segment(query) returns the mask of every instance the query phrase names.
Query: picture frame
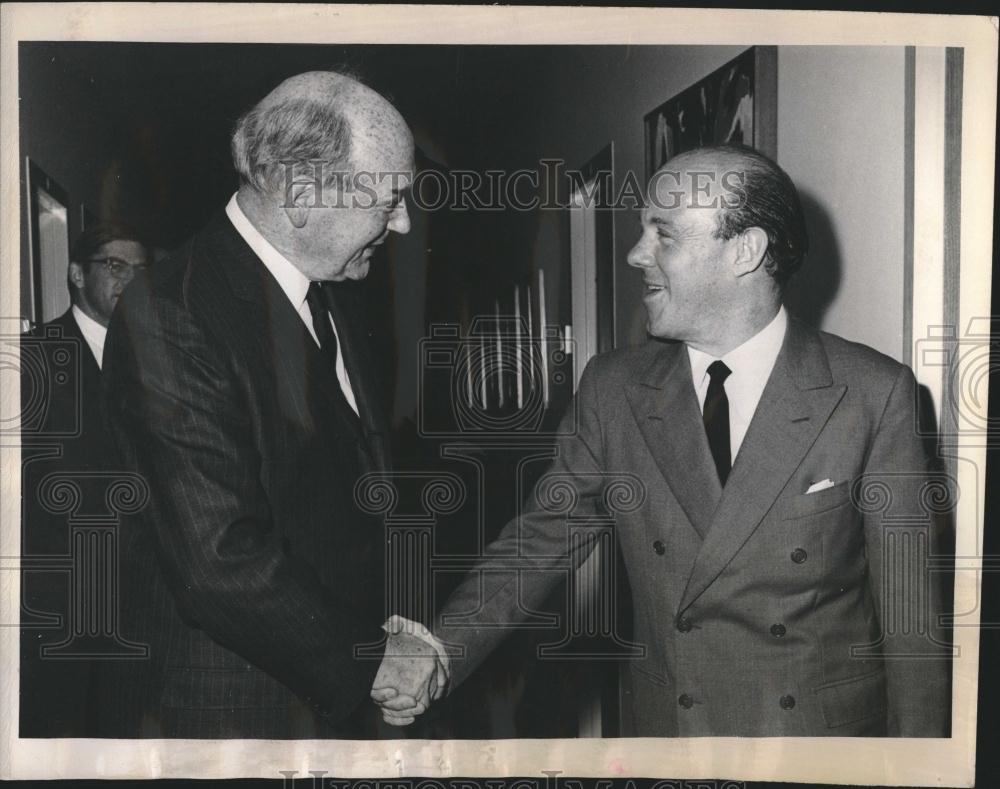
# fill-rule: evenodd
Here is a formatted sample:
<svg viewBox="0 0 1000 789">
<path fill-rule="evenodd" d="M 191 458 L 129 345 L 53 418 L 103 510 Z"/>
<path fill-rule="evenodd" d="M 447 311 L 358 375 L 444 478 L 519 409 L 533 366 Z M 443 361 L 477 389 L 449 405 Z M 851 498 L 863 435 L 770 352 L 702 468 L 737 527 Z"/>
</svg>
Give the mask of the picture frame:
<svg viewBox="0 0 1000 789">
<path fill-rule="evenodd" d="M 65 282 L 69 261 L 69 235 L 70 205 L 67 191 L 27 156 L 24 161 L 25 185 L 25 198 L 27 206 L 27 256 L 22 256 L 22 268 L 21 306 L 22 318 L 34 325 L 52 320 L 69 307 L 69 296 L 65 288 L 58 285 L 59 281 Z"/>
<path fill-rule="evenodd" d="M 644 116 L 645 176 L 647 180 L 669 159 L 679 153 L 699 146 L 732 142 L 747 144 L 769 156 L 776 156 L 777 108 L 777 46 L 754 46 L 661 104 Z"/>
</svg>

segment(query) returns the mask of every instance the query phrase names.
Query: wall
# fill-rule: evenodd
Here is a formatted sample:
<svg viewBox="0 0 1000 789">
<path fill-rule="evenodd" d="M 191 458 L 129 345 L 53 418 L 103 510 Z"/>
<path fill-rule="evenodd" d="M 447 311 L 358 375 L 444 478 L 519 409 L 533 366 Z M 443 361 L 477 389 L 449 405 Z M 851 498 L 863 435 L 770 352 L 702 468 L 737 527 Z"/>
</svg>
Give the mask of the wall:
<svg viewBox="0 0 1000 789">
<path fill-rule="evenodd" d="M 39 56 L 22 57 L 20 72 L 20 156 L 21 200 L 25 199 L 25 157 L 29 158 L 48 176 L 67 192 L 68 201 L 68 240 L 75 239 L 81 229 L 79 207 L 82 203 L 96 213 L 101 198 L 94 166 L 106 157 L 111 119 L 95 109 L 101 107 L 91 86 L 68 72 L 64 64 L 56 60 Z M 21 252 L 22 294 L 26 284 L 24 274 L 29 270 L 30 246 L 27 242 L 27 211 L 21 211 Z M 60 292 L 43 294 L 43 301 L 48 304 L 67 300 L 64 274 L 53 278 Z"/>
<path fill-rule="evenodd" d="M 630 169 L 643 181 L 643 116 L 663 101 L 736 56 L 744 47 L 685 46 L 681 47 L 617 47 L 573 48 L 555 58 L 544 87 L 551 99 L 539 124 L 537 157 L 563 158 L 569 168 L 580 168 L 610 141 L 614 141 L 615 183 L 619 188 Z M 641 342 L 645 336 L 645 320 L 641 300 L 641 276 L 624 262 L 628 251 L 638 238 L 638 216 L 635 210 L 616 210 L 614 222 L 615 247 L 616 344 L 620 346 Z M 533 251 L 538 265 L 545 267 L 549 282 L 563 282 L 563 290 L 568 290 L 568 254 L 563 212 L 545 211 L 540 218 Z M 568 300 L 557 305 L 561 323 L 570 322 Z"/>
<path fill-rule="evenodd" d="M 790 307 L 812 323 L 901 359 L 903 312 L 903 189 L 904 77 L 903 48 L 778 47 L 778 160 L 801 188 L 814 251 L 789 295 Z M 568 52 L 556 60 L 544 88 L 552 98 L 538 124 L 537 156 L 565 157 L 570 167 L 578 167 L 610 141 L 615 141 L 615 178 L 619 186 L 628 170 L 644 173 L 642 117 L 654 107 L 737 55 L 745 47 L 609 47 Z M 636 211 L 618 211 L 615 217 L 617 345 L 640 343 L 645 338 L 640 277 L 624 263 L 627 252 L 639 235 Z M 567 283 L 564 217 L 546 211 L 539 221 L 534 248 L 537 263 Z M 562 309 L 560 320 L 568 323 L 568 309 Z"/>
<path fill-rule="evenodd" d="M 904 204 L 904 47 L 808 47 L 779 47 L 778 112 L 778 159 L 800 189 L 813 247 L 789 299 L 824 329 L 871 346 L 901 361 L 903 356 Z"/>
<path fill-rule="evenodd" d="M 57 59 L 44 57 L 44 53 L 33 51 L 20 59 L 20 138 L 22 161 L 25 156 L 29 157 L 68 192 L 73 207 L 82 202 L 95 212 L 100 208 L 100 167 L 108 156 L 113 122 L 98 95 L 89 83 L 73 74 L 67 64 Z"/>
</svg>

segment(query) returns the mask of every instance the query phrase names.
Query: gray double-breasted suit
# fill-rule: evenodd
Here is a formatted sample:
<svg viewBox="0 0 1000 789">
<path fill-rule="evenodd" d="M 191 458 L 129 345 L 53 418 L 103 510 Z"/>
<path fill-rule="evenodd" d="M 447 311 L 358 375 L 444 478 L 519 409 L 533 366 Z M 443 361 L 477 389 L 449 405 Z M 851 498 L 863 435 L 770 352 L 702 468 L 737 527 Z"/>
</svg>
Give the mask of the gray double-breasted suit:
<svg viewBox="0 0 1000 789">
<path fill-rule="evenodd" d="M 633 719 L 627 732 L 639 736 L 946 736 L 950 719 L 948 651 L 936 629 L 942 576 L 927 571 L 927 555 L 935 551 L 934 487 L 916 425 L 915 381 L 909 369 L 871 349 L 813 329 L 792 318 L 780 352 L 724 489 L 712 462 L 684 344 L 656 342 L 595 357 L 583 375 L 571 418 L 578 421 L 548 473 L 573 480 L 581 507 L 601 506 L 606 480 L 625 472 L 642 481 L 642 505 L 616 515 L 615 531 L 633 592 L 635 640 L 645 647 L 645 658 L 628 663 Z M 520 611 L 536 606 L 564 573 L 546 572 L 567 561 L 567 520 L 541 505 L 537 487 L 520 517 L 509 524 L 487 554 L 521 553 L 520 572 L 474 572 L 453 594 L 438 617 L 436 634 L 464 653 L 452 661 L 453 689 L 503 636 Z M 454 614 L 479 611 L 458 627 Z"/>
</svg>

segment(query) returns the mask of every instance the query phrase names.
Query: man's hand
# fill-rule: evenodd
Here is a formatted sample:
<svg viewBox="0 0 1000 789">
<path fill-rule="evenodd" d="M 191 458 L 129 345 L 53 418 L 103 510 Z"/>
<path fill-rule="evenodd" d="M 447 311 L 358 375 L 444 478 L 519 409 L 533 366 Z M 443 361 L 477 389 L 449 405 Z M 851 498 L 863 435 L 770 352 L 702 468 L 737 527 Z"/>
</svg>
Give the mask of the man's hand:
<svg viewBox="0 0 1000 789">
<path fill-rule="evenodd" d="M 437 653 L 433 647 L 419 637 L 402 632 L 389 635 L 383 660 L 375 679 L 370 697 L 381 707 L 384 721 L 390 725 L 405 726 L 413 722 L 416 716 L 423 713 L 432 701 L 440 697 L 444 690 L 444 673 Z"/>
</svg>

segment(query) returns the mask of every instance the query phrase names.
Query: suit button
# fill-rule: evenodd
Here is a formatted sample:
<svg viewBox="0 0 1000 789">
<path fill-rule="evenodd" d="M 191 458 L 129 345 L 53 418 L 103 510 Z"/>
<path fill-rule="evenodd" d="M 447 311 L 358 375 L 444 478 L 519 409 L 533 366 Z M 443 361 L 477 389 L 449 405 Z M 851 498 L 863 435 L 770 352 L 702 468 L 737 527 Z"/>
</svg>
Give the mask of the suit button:
<svg viewBox="0 0 1000 789">
<path fill-rule="evenodd" d="M 665 546 L 663 542 L 657 539 L 653 544 L 653 548 L 656 554 L 662 556 L 665 552 Z"/>
<path fill-rule="evenodd" d="M 686 694 L 682 694 L 678 699 L 678 703 L 682 708 L 687 709 L 691 709 L 694 704 L 694 700 L 690 695 Z"/>
<path fill-rule="evenodd" d="M 786 635 L 786 628 L 782 623 L 773 624 L 770 628 L 770 632 L 773 637 L 780 638 Z"/>
<path fill-rule="evenodd" d="M 790 710 L 795 707 L 796 702 L 794 697 L 790 695 L 785 695 L 780 698 L 779 704 L 781 708 L 785 710 Z"/>
<path fill-rule="evenodd" d="M 796 563 L 799 564 L 803 563 L 807 560 L 808 556 L 807 552 L 801 548 L 797 548 L 791 552 L 791 560 Z"/>
<path fill-rule="evenodd" d="M 691 620 L 686 617 L 682 617 L 677 620 L 676 629 L 680 632 L 685 633 L 690 632 L 693 626 Z"/>
</svg>

